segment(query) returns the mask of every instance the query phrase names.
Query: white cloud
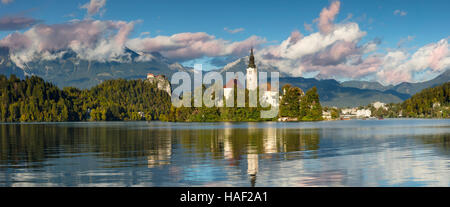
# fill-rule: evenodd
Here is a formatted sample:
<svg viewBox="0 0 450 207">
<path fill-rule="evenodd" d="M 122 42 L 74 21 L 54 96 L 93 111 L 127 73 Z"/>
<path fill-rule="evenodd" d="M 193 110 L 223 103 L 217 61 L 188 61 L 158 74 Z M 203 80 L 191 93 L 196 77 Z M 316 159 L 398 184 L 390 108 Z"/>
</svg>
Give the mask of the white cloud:
<svg viewBox="0 0 450 207">
<path fill-rule="evenodd" d="M 130 39 L 127 44 L 131 49 L 139 51 L 150 52 L 156 51 L 161 53 L 166 57 L 179 60 L 188 60 L 198 58 L 205 56 L 213 57 L 222 56 L 230 56 L 228 55 L 237 56 L 247 54 L 251 47 L 256 47 L 267 41 L 263 37 L 251 36 L 245 40 L 237 42 L 232 42 L 216 38 L 215 36 L 202 32 L 196 33 L 180 33 L 170 36 L 161 36 L 142 38 L 138 38 Z"/>
<path fill-rule="evenodd" d="M 223 29 L 229 33 L 233 34 L 238 33 L 244 31 L 244 28 L 240 28 L 232 29 L 226 27 Z"/>
<path fill-rule="evenodd" d="M 397 9 L 397 11 L 396 9 L 393 13 L 394 15 L 405 16 L 407 15 L 407 12 L 402 10 Z"/>
<path fill-rule="evenodd" d="M 71 49 L 77 53 L 80 58 L 90 60 L 107 61 L 121 54 L 131 31 L 133 30 L 135 22 L 114 21 L 84 20 L 82 21 L 76 21 L 62 24 L 48 25 L 42 24 L 35 26 L 23 33 L 12 33 L 0 41 L 0 46 L 7 46 L 12 49 L 15 62 L 19 65 L 42 57 L 51 58 L 48 54 L 51 52 L 68 49 Z"/>
<path fill-rule="evenodd" d="M 251 47 L 257 47 L 261 44 L 267 41 L 263 38 L 252 36 L 242 41 L 234 42 L 216 38 L 215 36 L 203 32 L 193 33 L 181 33 L 170 36 L 163 36 L 149 37 L 147 32 L 138 37 L 131 39 L 129 37 L 133 29 L 136 22 L 91 20 L 87 19 L 51 25 L 42 24 L 34 26 L 23 33 L 16 32 L 9 35 L 0 41 L 0 46 L 6 46 L 11 48 L 14 54 L 14 59 L 17 65 L 22 65 L 27 62 L 41 58 L 49 59 L 59 57 L 52 54 L 56 51 L 60 51 L 70 49 L 76 52 L 80 58 L 88 60 L 106 61 L 112 60 L 118 56 L 123 55 L 124 48 L 128 47 L 139 52 L 159 52 L 169 58 L 176 60 L 188 60 L 198 58 L 205 56 L 213 57 L 222 56 L 237 56 L 246 55 Z"/>
<path fill-rule="evenodd" d="M 372 67 L 369 63 L 374 64 L 378 62 L 371 59 L 367 59 L 371 61 L 364 62 L 361 58 L 362 54 L 371 52 L 376 49 L 376 42 L 370 42 L 362 46 L 357 46 L 361 39 L 367 33 L 360 30 L 356 23 L 330 25 L 333 29 L 327 33 L 316 32 L 306 36 L 301 35 L 298 31 L 294 31 L 288 39 L 284 40 L 281 44 L 265 48 L 258 53 L 264 62 L 277 66 L 282 71 L 295 76 L 303 75 L 306 72 L 320 72 L 322 76 L 326 76 L 338 78 L 341 76 L 351 76 L 356 78 L 370 72 L 374 72 Z M 351 71 L 353 70 L 361 70 L 359 71 Z M 363 68 L 358 68 L 359 65 Z"/>
<path fill-rule="evenodd" d="M 390 51 L 385 54 L 376 53 L 380 40 L 375 40 L 364 43 L 361 40 L 366 36 L 366 32 L 360 30 L 359 25 L 346 19 L 342 23 L 334 24 L 333 21 L 339 11 L 340 2 L 334 1 L 328 8 L 324 8 L 320 14 L 320 17 L 315 21 L 318 25 L 319 31 L 306 36 L 301 35 L 298 31 L 294 31 L 288 38 L 278 45 L 274 45 L 261 49 L 257 54 L 264 63 L 270 64 L 278 67 L 283 72 L 296 76 L 314 73 L 326 78 L 347 79 L 370 79 L 387 84 L 396 84 L 404 81 L 409 82 L 424 81 L 416 78 L 416 74 L 426 72 L 432 74 L 438 74 L 450 68 L 450 56 L 449 52 L 448 39 L 443 39 L 436 43 L 432 43 L 420 48 L 412 54 L 400 49 Z M 409 36 L 399 41 L 400 46 L 405 42 L 414 40 L 414 36 Z M 398 11 L 398 15 L 406 15 L 406 12 Z"/>
<path fill-rule="evenodd" d="M 80 7 L 87 10 L 88 17 L 89 16 L 93 16 L 100 12 L 101 12 L 101 10 L 106 4 L 106 0 L 90 0 L 90 2 L 85 4 Z"/>
<path fill-rule="evenodd" d="M 310 33 L 306 36 L 296 30 L 291 33 L 288 38 L 281 42 L 262 47 L 267 42 L 265 38 L 256 36 L 251 36 L 241 41 L 228 41 L 204 32 L 188 32 L 169 35 L 150 36 L 146 31 L 137 37 L 129 39 L 134 27 L 137 22 L 90 20 L 74 20 L 60 24 L 49 25 L 43 24 L 35 25 L 23 33 L 17 32 L 11 34 L 0 40 L 0 46 L 9 46 L 13 51 L 12 60 L 20 66 L 27 62 L 41 58 L 48 59 L 53 59 L 63 54 L 56 52 L 70 49 L 76 52 L 80 58 L 88 60 L 107 61 L 113 60 L 118 56 L 124 54 L 124 48 L 127 47 L 138 52 L 158 52 L 173 60 L 184 61 L 205 57 L 238 57 L 247 55 L 250 48 L 255 47 L 257 59 L 266 64 L 278 67 L 282 72 L 296 76 L 307 74 L 318 74 L 322 77 L 341 79 L 372 79 L 386 84 L 397 83 L 404 81 L 423 81 L 416 78 L 418 74 L 438 74 L 450 68 L 450 59 L 448 38 L 424 46 L 412 53 L 400 48 L 389 51 L 382 55 L 378 46 L 381 42 L 377 39 L 363 43 L 366 32 L 361 30 L 358 24 L 347 19 L 338 23 L 333 22 L 339 12 L 340 2 L 335 0 L 329 7 L 324 8 L 315 22 L 319 31 L 314 32 L 312 25 L 308 25 Z M 84 6 L 88 9 L 92 2 L 98 2 L 92 7 L 91 14 L 96 14 L 106 3 L 94 0 Z M 399 41 L 399 43 L 410 41 L 415 37 L 410 36 Z M 229 30 L 238 32 L 239 29 Z"/>
<path fill-rule="evenodd" d="M 437 42 L 429 44 L 419 48 L 416 52 L 411 55 L 404 51 L 399 50 L 388 52 L 383 59 L 383 63 L 377 72 L 377 76 L 380 82 L 387 83 L 412 82 L 420 81 L 422 80 L 414 80 L 414 74 L 416 73 L 428 71 L 428 72 L 436 74 L 440 73 L 450 68 L 450 57 L 448 39 L 443 39 Z"/>
</svg>

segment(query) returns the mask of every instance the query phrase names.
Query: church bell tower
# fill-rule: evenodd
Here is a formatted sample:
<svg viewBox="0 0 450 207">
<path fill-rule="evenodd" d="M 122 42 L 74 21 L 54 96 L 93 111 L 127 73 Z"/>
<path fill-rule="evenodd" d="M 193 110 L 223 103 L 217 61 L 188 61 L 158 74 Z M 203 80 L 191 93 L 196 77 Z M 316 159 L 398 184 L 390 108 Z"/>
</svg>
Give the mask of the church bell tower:
<svg viewBox="0 0 450 207">
<path fill-rule="evenodd" d="M 251 52 L 249 59 L 249 63 L 247 69 L 246 75 L 247 89 L 250 90 L 256 90 L 257 88 L 257 69 L 255 63 L 255 59 L 253 53 L 253 49 L 252 47 Z"/>
</svg>

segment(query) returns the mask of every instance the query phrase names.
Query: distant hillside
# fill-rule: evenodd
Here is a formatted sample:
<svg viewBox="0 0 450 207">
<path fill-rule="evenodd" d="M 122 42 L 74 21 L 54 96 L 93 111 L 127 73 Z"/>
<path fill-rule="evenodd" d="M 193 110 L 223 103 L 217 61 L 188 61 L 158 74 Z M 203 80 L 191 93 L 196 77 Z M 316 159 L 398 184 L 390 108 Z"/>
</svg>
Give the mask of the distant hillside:
<svg viewBox="0 0 450 207">
<path fill-rule="evenodd" d="M 299 87 L 304 91 L 306 91 L 314 86 L 317 87 L 320 98 L 321 104 L 325 106 L 338 106 L 338 107 L 367 105 L 374 102 L 379 101 L 387 103 L 399 103 L 410 97 L 409 95 L 396 92 L 397 91 L 382 91 L 366 89 L 362 89 L 351 87 L 346 87 L 334 80 L 318 80 L 314 78 L 290 77 L 284 73 L 280 73 L 280 88 L 286 84 L 290 84 Z M 223 74 L 226 72 L 236 72 L 240 71 L 245 74 L 248 62 L 248 58 L 241 58 L 227 65 L 219 71 Z M 268 72 L 275 72 L 279 70 L 274 67 L 265 65 L 261 63 L 257 62 L 258 68 L 259 71 Z"/>
<path fill-rule="evenodd" d="M 428 81 L 417 83 L 408 83 L 404 82 L 394 86 L 392 85 L 384 86 L 378 82 L 358 81 L 350 81 L 342 82 L 341 85 L 345 87 L 349 87 L 363 89 L 372 89 L 382 91 L 392 90 L 397 92 L 403 94 L 413 95 L 423 90 L 424 89 L 432 87 L 437 86 L 450 81 L 450 70 L 445 71 L 445 72 L 433 79 Z"/>
<path fill-rule="evenodd" d="M 398 92 L 413 95 L 423 90 L 424 89 L 437 86 L 446 83 L 450 81 L 450 70 L 445 71 L 445 72 L 433 79 L 428 81 L 417 83 L 402 83 L 391 88 L 391 90 L 394 90 Z"/>
<path fill-rule="evenodd" d="M 386 103 L 399 103 L 406 99 L 407 95 L 403 94 L 393 91 L 381 91 L 366 89 L 361 89 L 341 86 L 338 81 L 332 80 L 319 80 L 312 78 L 290 77 L 286 77 L 284 78 L 280 78 L 280 87 L 286 84 L 290 84 L 294 86 L 300 87 L 304 91 L 305 91 L 315 86 L 317 87 L 320 98 L 321 104 L 324 106 L 351 107 L 366 105 L 378 101 Z"/>
<path fill-rule="evenodd" d="M 394 86 L 392 85 L 384 86 L 381 84 L 377 82 L 361 81 L 346 81 L 341 83 L 342 86 L 347 87 L 363 89 L 369 89 L 383 91 L 391 89 Z"/>
<path fill-rule="evenodd" d="M 428 118 L 432 117 L 445 118 L 450 118 L 450 82 L 431 88 L 427 88 L 416 94 L 402 104 L 403 115 L 409 117 L 415 117 Z"/>
</svg>

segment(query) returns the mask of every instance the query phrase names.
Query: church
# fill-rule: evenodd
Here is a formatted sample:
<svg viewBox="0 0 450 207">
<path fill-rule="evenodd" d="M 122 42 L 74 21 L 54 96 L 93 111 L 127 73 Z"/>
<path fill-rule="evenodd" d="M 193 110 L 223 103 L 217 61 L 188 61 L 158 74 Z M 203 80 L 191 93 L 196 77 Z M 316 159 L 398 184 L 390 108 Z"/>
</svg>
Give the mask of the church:
<svg viewBox="0 0 450 207">
<path fill-rule="evenodd" d="M 253 48 L 252 48 L 250 53 L 248 66 L 246 70 L 246 88 L 250 91 L 257 90 L 258 88 L 258 71 L 255 62 L 255 58 L 253 52 Z M 271 105 L 272 106 L 278 106 L 278 100 L 279 92 L 277 91 L 271 91 L 271 85 L 268 83 L 264 83 L 266 84 L 265 91 L 262 89 L 264 89 L 261 85 L 260 87 L 260 91 L 264 91 L 263 93 L 262 100 L 263 101 Z M 235 85 L 239 88 L 243 87 L 236 78 L 229 80 L 224 86 L 224 93 L 225 99 L 226 99 L 230 98 L 233 94 L 233 89 Z"/>
</svg>

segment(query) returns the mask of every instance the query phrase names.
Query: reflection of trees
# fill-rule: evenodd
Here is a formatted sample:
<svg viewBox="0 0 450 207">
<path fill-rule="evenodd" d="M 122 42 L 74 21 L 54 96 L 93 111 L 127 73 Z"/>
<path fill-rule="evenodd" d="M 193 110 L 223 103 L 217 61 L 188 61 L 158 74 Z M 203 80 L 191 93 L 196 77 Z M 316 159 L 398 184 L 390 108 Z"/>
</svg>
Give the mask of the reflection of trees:
<svg viewBox="0 0 450 207">
<path fill-rule="evenodd" d="M 269 128 L 226 128 L 222 129 L 183 130 L 176 133 L 186 153 L 194 153 L 198 156 L 205 157 L 210 155 L 214 159 L 220 159 L 224 158 L 233 162 L 239 162 L 242 155 L 248 154 L 248 149 L 251 148 L 253 153 L 260 154 L 265 154 L 315 150 L 319 149 L 319 133 L 318 129 L 291 129 Z M 233 165 L 238 163 L 229 163 Z"/>
<path fill-rule="evenodd" d="M 117 127 L 108 123 L 80 123 L 76 124 L 16 124 L 0 125 L 0 165 L 5 166 L 36 167 L 42 167 L 45 160 L 52 158 L 68 158 L 76 156 L 93 156 L 100 157 L 104 167 L 129 167 L 129 165 L 141 165 L 151 168 L 163 165 L 170 164 L 174 153 L 173 148 L 178 148 L 176 152 L 194 159 L 225 159 L 231 166 L 241 166 L 240 162 L 244 162 L 252 183 L 255 184 L 257 175 L 259 171 L 259 162 L 264 159 L 274 157 L 282 159 L 297 159 L 301 157 L 301 153 L 286 153 L 300 151 L 316 151 L 319 147 L 319 129 L 303 129 L 261 128 L 253 127 L 253 124 L 249 124 L 249 128 L 234 128 L 225 124 L 225 128 L 199 129 L 184 129 L 136 127 L 118 124 Z M 137 159 L 147 162 L 129 162 Z"/>
<path fill-rule="evenodd" d="M 34 167 L 39 166 L 39 162 L 44 160 L 47 157 L 59 153 L 55 148 L 57 146 L 64 145 L 71 146 L 70 139 L 61 139 L 59 135 L 67 133 L 67 129 L 57 129 L 54 127 L 46 127 L 42 125 L 23 125 L 10 124 L 6 125 L 0 125 L 0 163 L 3 165 L 16 165 L 24 163 L 35 163 Z M 29 165 L 23 166 L 28 167 Z"/>
<path fill-rule="evenodd" d="M 430 135 L 423 135 L 417 136 L 418 139 L 425 144 L 434 146 L 434 149 L 438 149 L 439 151 L 440 152 L 446 155 L 449 155 L 450 153 L 450 134 L 434 134 Z"/>
<path fill-rule="evenodd" d="M 305 151 L 316 151 L 319 147 L 319 129 L 300 129 L 264 128 L 231 128 L 227 127 L 223 129 L 193 130 L 186 130 L 179 134 L 182 145 L 187 153 L 194 153 L 198 156 L 204 157 L 211 156 L 212 159 L 226 159 L 233 166 L 239 166 L 240 161 L 247 160 L 247 172 L 250 177 L 250 181 L 253 187 L 256 181 L 256 177 L 258 172 L 258 164 L 260 159 L 269 158 L 274 154 L 284 153 L 283 158 L 288 159 L 295 158 L 295 155 L 291 155 L 286 152 Z"/>
<path fill-rule="evenodd" d="M 71 126 L 44 124 L 12 124 L 10 125 L 0 125 L 0 164 L 5 165 L 14 165 L 20 163 L 34 163 L 34 167 L 47 158 L 58 158 L 63 152 L 66 156 L 71 156 L 75 153 L 94 153 L 94 155 L 104 158 L 109 158 L 108 162 L 120 164 L 121 158 L 140 157 L 147 157 L 155 162 L 170 160 L 172 143 L 171 130 L 130 129 L 117 127 L 88 125 L 76 127 Z"/>
</svg>

